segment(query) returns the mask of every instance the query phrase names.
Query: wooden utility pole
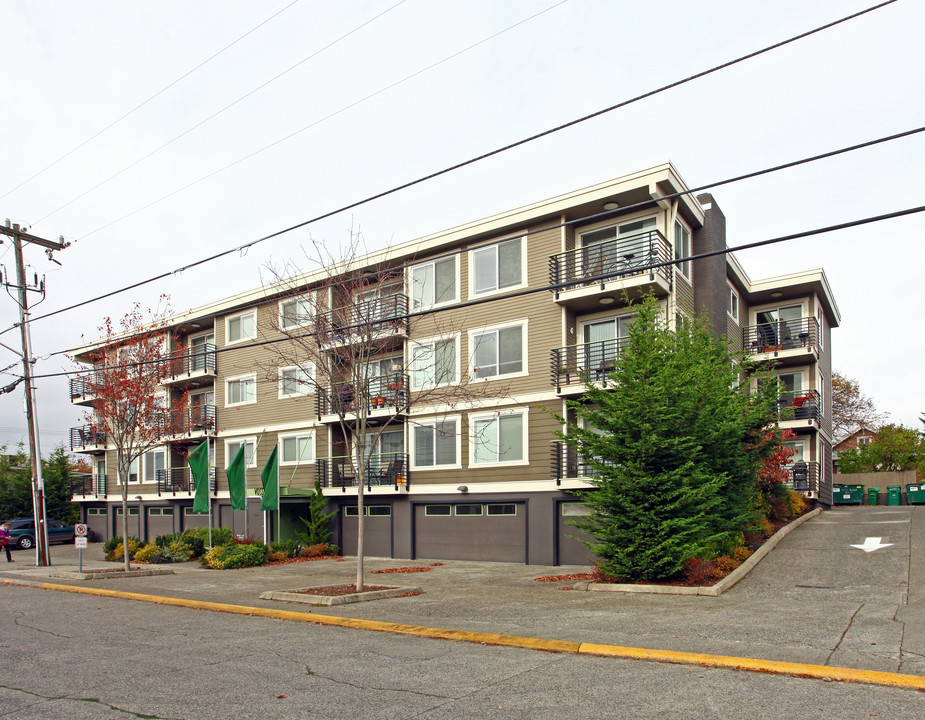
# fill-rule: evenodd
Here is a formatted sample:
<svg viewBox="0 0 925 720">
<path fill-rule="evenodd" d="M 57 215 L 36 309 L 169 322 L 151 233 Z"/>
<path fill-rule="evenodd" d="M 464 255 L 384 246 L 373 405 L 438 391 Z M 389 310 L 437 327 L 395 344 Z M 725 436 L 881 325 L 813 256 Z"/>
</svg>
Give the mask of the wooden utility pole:
<svg viewBox="0 0 925 720">
<path fill-rule="evenodd" d="M 56 242 L 37 237 L 21 230 L 19 224 L 11 224 L 8 219 L 5 226 L 0 226 L 0 233 L 11 237 L 14 244 L 17 280 L 14 284 L 3 278 L 7 287 L 16 286 L 18 293 L 18 303 L 20 310 L 20 322 L 25 400 L 25 409 L 27 418 L 30 450 L 37 561 L 38 566 L 51 565 L 48 548 L 48 534 L 45 510 L 44 481 L 42 471 L 41 454 L 35 398 L 35 391 L 32 381 L 32 355 L 27 290 L 44 291 L 44 281 L 39 283 L 37 274 L 31 286 L 27 284 L 22 247 L 24 241 L 45 247 L 50 260 L 52 251 L 63 249 L 69 245 L 61 238 Z"/>
</svg>

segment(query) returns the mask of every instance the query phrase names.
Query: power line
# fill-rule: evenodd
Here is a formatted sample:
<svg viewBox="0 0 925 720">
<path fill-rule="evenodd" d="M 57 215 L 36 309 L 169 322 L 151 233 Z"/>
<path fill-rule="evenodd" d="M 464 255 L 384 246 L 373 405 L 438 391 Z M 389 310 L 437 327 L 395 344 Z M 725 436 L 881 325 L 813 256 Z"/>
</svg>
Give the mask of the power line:
<svg viewBox="0 0 925 720">
<path fill-rule="evenodd" d="M 642 273 L 706 258 L 733 253 L 860 226 L 925 212 L 925 205 L 882 214 L 744 244 L 687 256 L 683 258 L 661 261 L 638 266 L 633 270 Z M 508 293 L 473 299 L 449 305 L 403 314 L 390 319 L 409 319 L 434 315 L 438 313 L 463 309 L 497 301 L 502 301 L 540 293 L 565 290 L 577 285 L 586 285 L 613 279 L 613 274 L 603 273 L 558 283 L 550 283 L 537 287 L 528 288 Z M 292 335 L 210 350 L 216 354 L 256 348 L 311 337 L 314 333 L 308 332 L 300 335 Z M 77 376 L 95 373 L 98 368 L 88 368 L 84 370 L 65 371 L 55 373 L 33 374 L 32 379 Z M 168 362 L 166 358 L 153 359 L 106 367 L 111 369 L 134 367 Z M 346 331 L 361 325 L 340 328 Z M 57 351 L 54 356 L 68 351 Z"/>
<path fill-rule="evenodd" d="M 171 270 L 46 314 L 35 316 L 32 321 L 43 319 L 102 300 L 174 275 L 254 246 L 319 221 L 427 181 L 578 124 L 679 86 L 833 27 L 896 2 L 898 0 L 887 0 L 882 3 L 773 44 L 682 79 L 587 115 L 460 163 L 367 197 L 297 224 Z M 14 326 L 0 332 L 0 336 L 16 327 Z M 827 153 L 826 157 L 848 150 Z"/>
<path fill-rule="evenodd" d="M 294 0 L 287 5 L 260 23 L 232 42 L 177 78 L 145 100 L 107 125 L 73 148 L 2 195 L 1 200 L 38 177 L 115 126 L 194 73 L 288 9 L 300 1 Z"/>
<path fill-rule="evenodd" d="M 34 221 L 33 225 L 42 222 L 101 187 L 105 185 L 200 127 L 261 90 L 316 56 L 357 32 L 405 2 L 407 0 L 400 0 L 396 4 L 377 14 L 309 55 L 280 73 L 262 83 L 184 131 L 88 189 L 42 217 Z M 81 239 L 98 231 L 85 234 Z"/>
</svg>

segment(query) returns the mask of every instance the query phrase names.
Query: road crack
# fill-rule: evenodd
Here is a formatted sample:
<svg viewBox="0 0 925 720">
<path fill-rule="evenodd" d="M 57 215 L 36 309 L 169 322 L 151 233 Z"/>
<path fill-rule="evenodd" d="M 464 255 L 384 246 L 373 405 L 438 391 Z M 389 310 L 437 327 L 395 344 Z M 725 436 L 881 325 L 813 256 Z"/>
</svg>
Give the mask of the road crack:
<svg viewBox="0 0 925 720">
<path fill-rule="evenodd" d="M 847 625 L 843 631 L 838 641 L 827 657 L 824 664 L 829 665 L 832 657 L 838 650 L 852 626 L 855 619 L 858 614 L 864 606 L 863 602 L 852 614 Z"/>
<path fill-rule="evenodd" d="M 172 716 L 163 716 L 150 714 L 138 713 L 101 700 L 97 698 L 88 698 L 74 697 L 66 695 L 45 695 L 22 688 L 4 685 L 0 685 L 0 689 L 8 690 L 14 692 L 18 692 L 35 698 L 42 701 L 54 701 L 65 700 L 98 704 L 107 707 L 113 711 L 122 713 L 129 716 L 139 718 L 143 720 L 186 720 L 188 719 Z M 21 707 L 15 712 L 20 713 Z M 3 716 L 11 714 L 12 713 L 4 713 Z"/>
</svg>

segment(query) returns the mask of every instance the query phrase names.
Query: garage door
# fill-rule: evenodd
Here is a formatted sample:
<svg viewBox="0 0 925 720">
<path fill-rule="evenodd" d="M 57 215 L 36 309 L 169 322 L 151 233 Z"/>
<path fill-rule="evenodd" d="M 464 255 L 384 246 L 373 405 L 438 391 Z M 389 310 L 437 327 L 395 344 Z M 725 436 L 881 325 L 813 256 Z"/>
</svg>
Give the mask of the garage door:
<svg viewBox="0 0 925 720">
<path fill-rule="evenodd" d="M 369 505 L 364 508 L 366 517 L 364 523 L 364 555 L 368 556 L 389 558 L 393 557 L 392 546 L 392 509 L 390 505 Z M 353 556 L 357 555 L 358 506 L 344 506 L 341 510 L 342 544 L 342 554 Z"/>
<path fill-rule="evenodd" d="M 448 559 L 526 563 L 526 513 L 524 503 L 472 503 L 438 504 L 419 504 L 415 508 L 415 558 Z"/>
<path fill-rule="evenodd" d="M 194 513 L 192 506 L 185 506 L 183 509 L 183 529 L 202 527 L 208 527 L 209 521 L 209 513 Z"/>
<path fill-rule="evenodd" d="M 148 507 L 147 532 L 147 540 L 152 541 L 158 536 L 172 534 L 173 532 L 174 509 L 171 507 Z"/>
<path fill-rule="evenodd" d="M 591 540 L 591 536 L 570 525 L 568 521 L 580 519 L 588 514 L 588 510 L 584 504 L 576 502 L 558 502 L 557 525 L 558 563 L 562 565 L 592 565 L 594 560 L 590 550 L 580 542 L 568 536 Z"/>
<path fill-rule="evenodd" d="M 107 507 L 89 507 L 86 511 L 86 517 L 85 521 L 93 537 L 95 542 L 102 542 L 110 536 L 107 530 Z"/>
</svg>

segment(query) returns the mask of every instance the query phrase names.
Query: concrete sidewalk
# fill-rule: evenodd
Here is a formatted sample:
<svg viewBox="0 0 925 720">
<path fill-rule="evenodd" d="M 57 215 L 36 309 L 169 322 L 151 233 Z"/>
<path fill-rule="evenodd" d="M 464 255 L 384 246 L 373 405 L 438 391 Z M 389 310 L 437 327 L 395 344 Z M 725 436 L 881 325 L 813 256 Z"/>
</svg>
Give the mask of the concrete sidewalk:
<svg viewBox="0 0 925 720">
<path fill-rule="evenodd" d="M 259 599 L 264 591 L 354 582 L 356 560 L 307 562 L 278 566 L 224 571 L 204 570 L 194 563 L 169 566 L 176 574 L 111 580 L 77 581 L 54 577 L 58 572 L 77 570 L 77 551 L 71 546 L 52 546 L 52 568 L 36 568 L 24 562 L 33 559 L 32 553 L 15 552 L 16 568 L 0 563 L 0 579 L 42 582 L 267 609 L 462 631 L 738 657 L 925 675 L 925 637 L 909 628 L 925 625 L 921 554 L 925 544 L 925 508 L 839 508 L 814 518 L 784 539 L 742 582 L 720 597 L 581 592 L 570 589 L 574 582 L 536 582 L 535 577 L 587 572 L 588 568 L 563 566 L 552 567 L 457 561 L 367 559 L 367 584 L 420 586 L 423 594 L 326 608 Z M 84 551 L 83 569 L 114 566 L 102 560 L 101 544 Z M 881 537 L 890 546 L 870 554 L 851 547 L 869 537 Z M 410 574 L 376 574 L 376 570 L 399 567 L 431 567 L 429 571 Z"/>
</svg>

